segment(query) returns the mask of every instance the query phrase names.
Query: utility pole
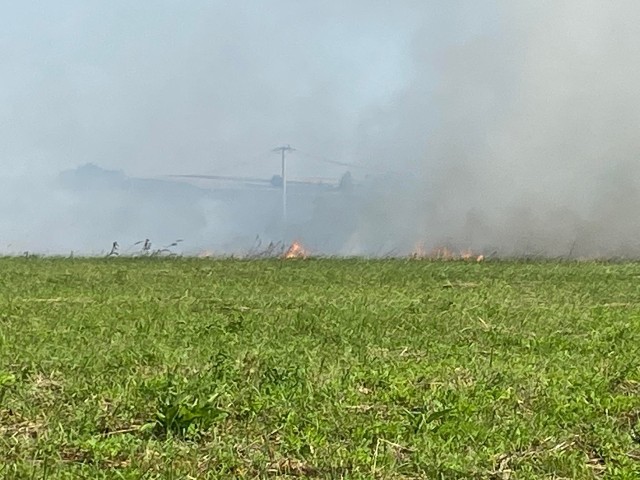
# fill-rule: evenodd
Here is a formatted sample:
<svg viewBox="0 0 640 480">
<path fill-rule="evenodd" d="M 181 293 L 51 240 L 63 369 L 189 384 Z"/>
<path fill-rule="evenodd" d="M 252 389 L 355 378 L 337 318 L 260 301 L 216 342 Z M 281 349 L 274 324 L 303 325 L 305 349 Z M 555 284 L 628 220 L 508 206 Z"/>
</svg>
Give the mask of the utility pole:
<svg viewBox="0 0 640 480">
<path fill-rule="evenodd" d="M 294 151 L 296 150 L 289 145 L 274 148 L 272 152 L 281 153 L 281 159 L 282 165 L 281 169 L 282 187 L 282 213 L 283 225 L 286 224 L 287 216 L 287 190 L 286 167 L 286 153 Z"/>
</svg>

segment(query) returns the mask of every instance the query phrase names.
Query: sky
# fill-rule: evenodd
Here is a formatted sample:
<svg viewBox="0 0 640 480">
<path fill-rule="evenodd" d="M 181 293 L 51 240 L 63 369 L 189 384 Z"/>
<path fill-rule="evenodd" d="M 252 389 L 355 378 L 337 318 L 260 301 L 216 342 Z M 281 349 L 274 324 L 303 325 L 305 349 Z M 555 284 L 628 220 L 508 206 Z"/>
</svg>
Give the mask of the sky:
<svg viewBox="0 0 640 480">
<path fill-rule="evenodd" d="M 411 75 L 410 41 L 420 22 L 410 14 L 415 2 L 398 2 L 396 7 L 386 2 L 204 1 L 104 2 L 63 0 L 59 2 L 3 2 L 0 35 L 2 75 L 0 82 L 5 173 L 52 172 L 89 162 L 143 176 L 177 173 L 270 174 L 278 171 L 278 157 L 264 154 L 274 147 L 288 142 L 315 157 L 354 162 L 353 137 L 362 111 L 370 105 L 385 103 L 408 82 Z M 306 157 L 299 160 L 299 174 L 319 175 L 328 169 Z"/>
<path fill-rule="evenodd" d="M 314 199 L 309 215 L 288 230 L 328 253 L 410 252 L 418 243 L 432 249 L 443 245 L 507 255 L 584 256 L 640 256 L 639 184 L 640 68 L 640 5 L 634 0 L 451 0 L 197 1 L 0 1 L 0 251 L 34 250 L 95 252 L 113 238 L 186 236 L 195 251 L 209 242 L 223 251 L 240 237 L 273 236 L 278 228 L 255 218 L 256 204 L 206 199 L 185 202 L 180 193 L 154 192 L 148 199 L 117 188 L 99 193 L 70 191 L 56 180 L 57 173 L 89 163 L 133 177 L 150 178 L 192 173 L 270 177 L 280 171 L 279 158 L 270 149 L 286 143 L 297 148 L 288 162 L 291 176 L 340 178 L 346 168 L 326 161 L 349 163 L 359 186 L 356 198 Z"/>
</svg>

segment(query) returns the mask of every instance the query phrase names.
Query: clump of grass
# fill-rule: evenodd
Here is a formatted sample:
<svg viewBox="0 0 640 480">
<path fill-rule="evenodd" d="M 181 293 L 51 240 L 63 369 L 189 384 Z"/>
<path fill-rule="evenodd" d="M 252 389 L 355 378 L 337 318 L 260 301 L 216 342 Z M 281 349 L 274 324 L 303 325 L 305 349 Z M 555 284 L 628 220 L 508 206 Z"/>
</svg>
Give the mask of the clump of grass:
<svg viewBox="0 0 640 480">
<path fill-rule="evenodd" d="M 152 424 L 154 433 L 163 437 L 172 434 L 176 435 L 182 438 L 194 438 L 202 434 L 217 420 L 224 417 L 225 412 L 212 405 L 210 401 L 202 401 L 189 395 L 182 396 L 173 396 L 163 399 L 160 403 L 156 415 L 156 419 Z"/>
<path fill-rule="evenodd" d="M 157 391 L 159 396 L 155 413 L 155 419 L 142 427 L 142 431 L 150 431 L 161 439 L 173 435 L 185 439 L 195 439 L 200 437 L 217 421 L 222 419 L 226 416 L 226 412 L 216 406 L 215 401 L 218 396 L 214 395 L 204 400 L 192 394 L 181 392 L 178 385 L 174 380 L 173 375 L 168 375 L 165 385 Z"/>
</svg>

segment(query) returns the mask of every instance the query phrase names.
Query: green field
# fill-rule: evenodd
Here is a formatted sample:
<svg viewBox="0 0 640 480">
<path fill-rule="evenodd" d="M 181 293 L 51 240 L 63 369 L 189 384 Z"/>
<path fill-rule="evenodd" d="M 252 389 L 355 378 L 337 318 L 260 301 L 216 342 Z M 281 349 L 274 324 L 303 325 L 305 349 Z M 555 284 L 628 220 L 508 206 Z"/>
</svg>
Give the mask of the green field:
<svg viewBox="0 0 640 480">
<path fill-rule="evenodd" d="M 425 260 L 281 260 L 4 258 L 0 260 L 0 478 L 394 478 L 640 478 L 640 263 L 437 262 Z"/>
</svg>

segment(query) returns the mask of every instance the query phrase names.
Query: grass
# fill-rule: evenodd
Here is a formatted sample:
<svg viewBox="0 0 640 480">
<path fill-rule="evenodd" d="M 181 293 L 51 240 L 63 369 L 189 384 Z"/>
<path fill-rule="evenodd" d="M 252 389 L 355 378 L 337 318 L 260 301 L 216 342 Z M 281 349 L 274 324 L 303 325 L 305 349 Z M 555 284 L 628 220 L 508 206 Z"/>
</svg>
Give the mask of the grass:
<svg viewBox="0 0 640 480">
<path fill-rule="evenodd" d="M 535 263 L 498 261 L 481 263 L 392 260 L 311 260 L 95 259 L 0 258 L 0 478 L 340 478 L 640 478 L 640 263 Z"/>
</svg>

